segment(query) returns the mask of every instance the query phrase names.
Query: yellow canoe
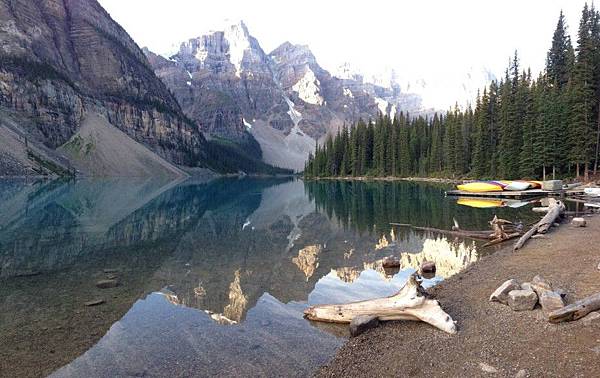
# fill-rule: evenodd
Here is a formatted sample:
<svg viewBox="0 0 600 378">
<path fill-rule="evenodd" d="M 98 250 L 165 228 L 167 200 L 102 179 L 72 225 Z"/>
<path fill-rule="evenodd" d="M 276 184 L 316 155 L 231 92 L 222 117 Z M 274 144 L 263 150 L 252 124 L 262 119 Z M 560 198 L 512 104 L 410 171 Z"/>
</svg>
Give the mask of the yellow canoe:
<svg viewBox="0 0 600 378">
<path fill-rule="evenodd" d="M 462 191 L 471 192 L 488 192 L 503 191 L 503 187 L 497 184 L 483 182 L 474 182 L 466 184 L 458 185 L 457 184 L 457 188 Z"/>
<path fill-rule="evenodd" d="M 503 207 L 505 203 L 501 200 L 489 199 L 462 198 L 461 198 L 457 199 L 457 204 L 474 208 L 492 208 Z"/>
</svg>

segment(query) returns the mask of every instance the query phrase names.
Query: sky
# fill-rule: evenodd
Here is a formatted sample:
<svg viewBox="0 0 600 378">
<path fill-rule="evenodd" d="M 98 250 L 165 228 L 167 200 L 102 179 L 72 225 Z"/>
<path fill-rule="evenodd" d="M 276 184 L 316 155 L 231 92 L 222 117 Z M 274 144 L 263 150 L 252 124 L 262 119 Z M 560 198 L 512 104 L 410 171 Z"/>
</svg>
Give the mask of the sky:
<svg viewBox="0 0 600 378">
<path fill-rule="evenodd" d="M 141 48 L 146 46 L 157 53 L 165 53 L 186 39 L 199 36 L 210 30 L 220 30 L 225 23 L 242 20 L 267 53 L 285 41 L 309 45 L 321 66 L 333 72 L 344 61 L 363 73 L 376 74 L 393 68 L 403 81 L 424 80 L 429 83 L 429 96 L 438 97 L 431 102 L 453 102 L 465 95 L 463 86 L 468 71 L 476 72 L 471 78 L 477 87 L 484 77 L 478 74 L 484 67 L 500 78 L 516 48 L 519 52 L 523 67 L 529 67 L 536 73 L 543 68 L 560 10 L 564 11 L 569 29 L 575 42 L 580 15 L 585 0 L 428 0 L 424 1 L 380 0 L 357 1 L 328 0 L 276 1 L 223 0 L 211 1 L 172 0 L 99 0 L 112 17 L 123 26 Z"/>
</svg>

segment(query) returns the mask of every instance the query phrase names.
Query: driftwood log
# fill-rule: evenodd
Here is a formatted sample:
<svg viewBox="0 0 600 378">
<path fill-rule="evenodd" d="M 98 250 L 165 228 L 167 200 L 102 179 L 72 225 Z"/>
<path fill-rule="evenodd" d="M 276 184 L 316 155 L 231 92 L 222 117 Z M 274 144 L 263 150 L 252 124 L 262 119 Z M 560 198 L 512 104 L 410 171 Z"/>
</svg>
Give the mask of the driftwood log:
<svg viewBox="0 0 600 378">
<path fill-rule="evenodd" d="M 404 227 L 410 227 L 416 230 L 423 231 L 440 233 L 446 235 L 481 240 L 488 240 L 488 243 L 484 244 L 484 247 L 498 244 L 517 237 L 521 235 L 520 228 L 523 225 L 516 225 L 507 220 L 502 219 L 495 217 L 489 222 L 492 230 L 469 231 L 460 229 L 458 222 L 454 219 L 454 225 L 451 230 L 446 230 L 427 227 L 420 227 L 402 223 L 390 223 L 390 225 Z"/>
<path fill-rule="evenodd" d="M 515 251 L 523 247 L 526 241 L 532 237 L 536 233 L 542 234 L 546 233 L 551 226 L 555 223 L 557 219 L 563 215 L 566 209 L 564 204 L 560 200 L 556 200 L 551 198 L 548 210 L 543 218 L 537 223 L 518 240 L 514 247 Z"/>
<path fill-rule="evenodd" d="M 448 314 L 444 312 L 437 300 L 430 299 L 413 273 L 408 279 L 404 287 L 395 295 L 383 298 L 335 305 L 319 305 L 310 307 L 304 311 L 304 317 L 310 320 L 334 323 L 349 323 L 357 316 L 362 315 L 377 316 L 380 321 L 397 320 L 405 320 L 422 321 L 453 335 L 457 331 L 456 324 Z"/>
<path fill-rule="evenodd" d="M 554 323 L 559 323 L 565 321 L 573 321 L 584 317 L 590 313 L 599 309 L 600 309 L 600 292 L 587 297 L 572 304 L 554 311 L 549 314 L 549 322 Z"/>
</svg>

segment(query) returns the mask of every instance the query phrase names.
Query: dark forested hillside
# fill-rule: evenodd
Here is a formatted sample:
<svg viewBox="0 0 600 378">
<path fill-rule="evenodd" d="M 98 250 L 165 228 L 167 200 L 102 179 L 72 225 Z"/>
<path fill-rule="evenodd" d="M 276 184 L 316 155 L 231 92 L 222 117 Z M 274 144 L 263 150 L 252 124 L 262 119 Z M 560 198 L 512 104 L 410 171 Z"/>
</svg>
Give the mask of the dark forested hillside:
<svg viewBox="0 0 600 378">
<path fill-rule="evenodd" d="M 381 116 L 375 121 L 359 122 L 351 127 L 345 127 L 316 150 L 306 163 L 305 177 L 357 176 L 443 176 L 489 178 L 539 178 L 548 176 L 588 176 L 590 171 L 597 172 L 600 141 L 600 117 L 599 110 L 600 88 L 600 13 L 587 5 L 583 8 L 575 49 L 570 39 L 564 17 L 561 12 L 547 57 L 545 70 L 536 77 L 521 67 L 516 51 L 502 79 L 491 83 L 478 95 L 474 105 L 462 110 L 457 106 L 443 115 L 436 115 L 430 118 L 416 117 L 401 113 L 393 119 Z"/>
</svg>

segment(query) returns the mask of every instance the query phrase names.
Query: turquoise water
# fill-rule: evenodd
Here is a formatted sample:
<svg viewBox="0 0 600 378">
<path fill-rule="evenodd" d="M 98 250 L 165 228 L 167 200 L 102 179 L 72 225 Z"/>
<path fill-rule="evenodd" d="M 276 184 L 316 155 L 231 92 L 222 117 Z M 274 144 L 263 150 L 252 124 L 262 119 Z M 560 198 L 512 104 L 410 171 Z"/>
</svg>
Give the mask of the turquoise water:
<svg viewBox="0 0 600 378">
<path fill-rule="evenodd" d="M 393 222 L 449 229 L 455 218 L 464 229 L 485 229 L 493 215 L 526 223 L 535 217 L 528 204 L 505 203 L 502 208 L 482 209 L 456 204 L 456 199 L 443 196 L 447 186 L 411 183 L 315 182 L 287 179 L 244 179 L 171 182 L 148 180 L 86 180 L 67 182 L 0 181 L 0 368 L 0 376 L 10 376 L 15 366 L 24 375 L 87 376 L 307 376 L 330 358 L 346 339 L 346 327 L 306 322 L 301 311 L 309 304 L 344 302 L 393 294 L 424 259 L 437 261 L 438 276 L 424 282 L 428 286 L 456 273 L 486 252 L 475 243 L 388 225 Z M 402 270 L 387 271 L 380 266 L 383 258 L 393 254 L 401 259 Z M 96 281 L 116 277 L 119 287 L 98 289 Z M 103 300 L 102 305 L 87 307 L 85 302 Z"/>
</svg>

